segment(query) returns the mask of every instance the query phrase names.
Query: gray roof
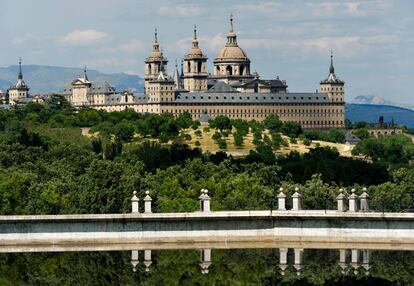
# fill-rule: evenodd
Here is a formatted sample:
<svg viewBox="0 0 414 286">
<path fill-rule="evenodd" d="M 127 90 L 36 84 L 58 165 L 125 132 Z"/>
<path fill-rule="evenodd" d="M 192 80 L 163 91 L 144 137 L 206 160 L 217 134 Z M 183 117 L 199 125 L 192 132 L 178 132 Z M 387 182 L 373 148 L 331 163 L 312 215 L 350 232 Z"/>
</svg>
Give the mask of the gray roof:
<svg viewBox="0 0 414 286">
<path fill-rule="evenodd" d="M 222 81 L 218 81 L 206 92 L 211 93 L 220 93 L 225 92 L 223 93 L 233 92 L 237 92 L 234 88 Z"/>
<path fill-rule="evenodd" d="M 177 95 L 176 102 L 179 103 L 247 103 L 251 104 L 260 103 L 330 103 L 328 96 L 324 93 L 232 93 L 192 92 L 190 93 L 182 93 Z"/>
<path fill-rule="evenodd" d="M 112 94 L 116 92 L 115 88 L 105 81 L 101 82 L 91 82 L 91 85 L 88 92 L 91 94 L 103 94 L 101 93 L 108 94 Z M 66 95 L 64 94 L 68 95 L 72 94 L 72 85 L 68 85 L 62 89 L 60 93 Z"/>
</svg>

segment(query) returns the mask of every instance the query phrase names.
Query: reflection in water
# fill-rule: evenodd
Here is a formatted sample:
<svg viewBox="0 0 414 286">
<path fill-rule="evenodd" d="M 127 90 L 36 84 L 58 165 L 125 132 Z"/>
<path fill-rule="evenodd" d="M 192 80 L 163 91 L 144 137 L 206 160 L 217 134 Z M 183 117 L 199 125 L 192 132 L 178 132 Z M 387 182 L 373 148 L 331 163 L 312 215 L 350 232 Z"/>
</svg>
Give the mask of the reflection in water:
<svg viewBox="0 0 414 286">
<path fill-rule="evenodd" d="M 352 245 L 326 250 L 286 245 L 278 248 L 248 249 L 217 249 L 206 244 L 198 249 L 172 250 L 149 249 L 137 247 L 128 251 L 118 251 L 26 253 L 0 253 L 0 285 L 171 285 L 317 285 L 414 285 L 414 251 L 388 251 L 356 248 Z M 80 281 L 78 284 L 73 281 Z"/>
</svg>

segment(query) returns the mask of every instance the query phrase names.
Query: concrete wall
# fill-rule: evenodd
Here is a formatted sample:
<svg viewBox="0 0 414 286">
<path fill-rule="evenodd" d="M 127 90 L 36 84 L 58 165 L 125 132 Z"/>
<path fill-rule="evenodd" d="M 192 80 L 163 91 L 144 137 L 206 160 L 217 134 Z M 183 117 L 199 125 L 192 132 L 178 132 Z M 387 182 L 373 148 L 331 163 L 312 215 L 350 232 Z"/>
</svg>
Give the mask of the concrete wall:
<svg viewBox="0 0 414 286">
<path fill-rule="evenodd" d="M 398 243 L 414 243 L 414 214 L 368 213 L 339 213 L 335 211 L 303 211 L 235 211 L 231 212 L 148 214 L 79 215 L 41 216 L 0 216 L 0 245 L 39 244 L 92 243 L 150 243 L 184 242 L 257 241 L 266 241 L 283 240 L 307 242 L 333 242 Z"/>
</svg>

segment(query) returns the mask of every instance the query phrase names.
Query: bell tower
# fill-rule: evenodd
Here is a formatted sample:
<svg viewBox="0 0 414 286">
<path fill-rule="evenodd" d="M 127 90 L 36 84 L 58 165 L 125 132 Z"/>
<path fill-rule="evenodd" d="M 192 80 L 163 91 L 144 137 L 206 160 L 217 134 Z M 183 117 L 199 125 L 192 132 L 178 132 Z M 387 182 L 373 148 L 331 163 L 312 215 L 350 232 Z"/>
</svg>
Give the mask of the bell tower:
<svg viewBox="0 0 414 286">
<path fill-rule="evenodd" d="M 157 29 L 155 29 L 153 46 L 151 54 L 146 58 L 145 63 L 144 87 L 145 93 L 148 93 L 148 85 L 150 81 L 157 79 L 160 72 L 167 73 L 167 66 L 168 60 L 164 57 L 158 41 L 158 34 Z"/>
<path fill-rule="evenodd" d="M 198 91 L 207 91 L 207 79 L 208 75 L 207 70 L 207 57 L 203 53 L 199 47 L 199 43 L 197 37 L 197 30 L 195 25 L 193 35 L 192 46 L 188 54 L 184 58 L 184 89 L 185 89 L 191 92 Z"/>
</svg>

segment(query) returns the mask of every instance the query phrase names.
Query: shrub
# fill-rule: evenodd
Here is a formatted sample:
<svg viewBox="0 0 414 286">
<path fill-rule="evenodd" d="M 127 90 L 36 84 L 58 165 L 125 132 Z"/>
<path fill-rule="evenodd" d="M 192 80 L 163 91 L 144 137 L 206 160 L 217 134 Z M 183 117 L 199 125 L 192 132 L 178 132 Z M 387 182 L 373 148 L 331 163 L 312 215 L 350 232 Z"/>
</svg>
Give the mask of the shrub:
<svg viewBox="0 0 414 286">
<path fill-rule="evenodd" d="M 227 148 L 227 142 L 223 139 L 219 138 L 221 139 L 216 140 L 216 141 L 220 150 L 221 148 L 222 150 Z"/>
<path fill-rule="evenodd" d="M 237 133 L 236 133 L 232 136 L 234 136 L 234 145 L 238 147 L 241 147 L 243 144 L 243 136 L 241 134 Z"/>
<path fill-rule="evenodd" d="M 198 137 L 202 137 L 202 133 L 201 130 L 197 130 L 193 133 Z"/>
<path fill-rule="evenodd" d="M 204 127 L 203 130 L 204 133 L 206 133 L 210 132 L 210 128 L 208 127 Z"/>
<path fill-rule="evenodd" d="M 305 138 L 303 140 L 303 144 L 306 146 L 310 146 L 311 142 L 309 139 Z"/>
<path fill-rule="evenodd" d="M 201 146 L 201 145 L 200 141 L 195 141 L 195 146 L 197 147 Z"/>
<path fill-rule="evenodd" d="M 213 134 L 212 139 L 216 141 L 219 139 L 221 139 L 222 135 L 222 133 L 221 133 L 217 131 Z"/>
</svg>

